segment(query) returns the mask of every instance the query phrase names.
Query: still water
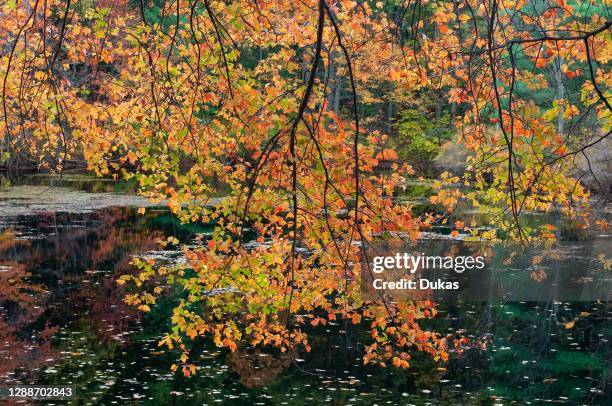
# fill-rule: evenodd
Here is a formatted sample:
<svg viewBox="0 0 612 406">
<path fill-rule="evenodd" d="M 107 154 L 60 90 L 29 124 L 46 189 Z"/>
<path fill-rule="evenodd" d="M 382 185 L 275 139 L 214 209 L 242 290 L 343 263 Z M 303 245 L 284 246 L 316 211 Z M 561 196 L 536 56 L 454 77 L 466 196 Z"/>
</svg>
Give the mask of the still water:
<svg viewBox="0 0 612 406">
<path fill-rule="evenodd" d="M 199 343 L 198 375 L 190 378 L 169 371 L 178 354 L 161 351 L 157 340 L 169 329 L 168 316 L 173 304 L 170 296 L 145 314 L 123 304 L 123 293 L 113 281 L 129 271 L 132 255 L 152 256 L 169 261 L 180 261 L 180 253 L 162 250 L 157 241 L 173 234 L 188 244 L 198 234 L 208 234 L 210 226 L 183 226 L 163 208 L 149 207 L 145 215 L 138 215 L 135 208 L 149 203 L 115 192 L 125 192 L 124 186 L 109 182 L 95 182 L 83 177 L 67 177 L 61 182 L 45 178 L 29 178 L 20 185 L 0 188 L 0 384 L 75 384 L 79 404 L 293 404 L 509 404 L 516 403 L 612 404 L 612 346 L 612 310 L 607 302 L 491 302 L 440 304 L 438 317 L 429 324 L 440 332 L 459 332 L 482 344 L 460 355 L 452 354 L 450 362 L 439 365 L 416 353 L 409 370 L 364 366 L 361 357 L 367 333 L 354 326 L 330 325 L 311 330 L 311 353 L 279 353 L 239 349 L 234 353 L 223 352 L 206 340 Z M 576 250 L 589 257 L 609 246 L 609 236 L 602 236 L 587 246 L 576 243 Z"/>
</svg>

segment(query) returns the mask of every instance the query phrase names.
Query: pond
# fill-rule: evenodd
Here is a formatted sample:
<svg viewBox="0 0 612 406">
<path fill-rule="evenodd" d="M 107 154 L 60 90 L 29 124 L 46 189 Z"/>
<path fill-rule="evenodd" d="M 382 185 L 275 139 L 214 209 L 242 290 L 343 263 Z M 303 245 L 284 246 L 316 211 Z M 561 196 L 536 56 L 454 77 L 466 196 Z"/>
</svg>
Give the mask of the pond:
<svg viewBox="0 0 612 406">
<path fill-rule="evenodd" d="M 0 384 L 63 384 L 76 386 L 77 404 L 315 404 L 502 404 L 519 403 L 612 404 L 612 345 L 612 312 L 608 302 L 484 302 L 440 303 L 438 317 L 429 324 L 439 332 L 459 332 L 482 344 L 459 355 L 453 352 L 449 363 L 435 363 L 416 353 L 408 371 L 364 365 L 361 356 L 368 333 L 353 325 L 333 324 L 311 330 L 311 353 L 291 352 L 283 354 L 243 349 L 231 353 L 217 349 L 211 342 L 198 342 L 197 375 L 189 378 L 169 370 L 178 355 L 161 350 L 156 343 L 170 327 L 168 317 L 173 298 L 167 298 L 145 314 L 123 303 L 123 294 L 114 280 L 129 271 L 132 255 L 147 255 L 172 261 L 182 260 L 178 252 L 160 249 L 159 240 L 172 235 L 187 243 L 212 231 L 208 225 L 182 225 L 167 211 L 129 194 L 130 186 L 78 176 L 65 176 L 61 181 L 52 177 L 31 177 L 0 189 Z M 605 235 L 592 240 L 585 256 L 604 250 L 610 255 L 610 235 Z M 148 204 L 145 215 L 137 214 L 137 208 Z M 586 246 L 576 243 L 577 253 Z"/>
</svg>

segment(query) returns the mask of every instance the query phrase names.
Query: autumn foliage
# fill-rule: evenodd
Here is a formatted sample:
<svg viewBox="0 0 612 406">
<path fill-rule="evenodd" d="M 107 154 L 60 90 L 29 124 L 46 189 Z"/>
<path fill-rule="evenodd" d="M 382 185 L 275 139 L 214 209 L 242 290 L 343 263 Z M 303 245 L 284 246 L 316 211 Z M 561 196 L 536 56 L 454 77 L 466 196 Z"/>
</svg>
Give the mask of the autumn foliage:
<svg viewBox="0 0 612 406">
<path fill-rule="evenodd" d="M 558 210 L 587 224 L 589 193 L 572 172 L 572 159 L 608 136 L 610 129 L 609 83 L 610 23 L 582 2 L 481 1 L 427 1 L 387 2 L 308 0 L 299 2 L 254 0 L 227 2 L 212 0 L 150 2 L 29 0 L 5 2 L 0 8 L 2 100 L 1 139 L 5 162 L 24 162 L 57 171 L 81 159 L 98 175 L 137 180 L 141 193 L 165 202 L 184 222 L 215 222 L 215 232 L 198 247 L 186 249 L 187 265 L 167 268 L 146 260 L 134 262 L 140 273 L 119 279 L 133 288 L 126 301 L 148 312 L 165 291 L 178 287 L 182 297 L 172 316 L 173 328 L 160 344 L 182 350 L 183 372 L 193 374 L 188 342 L 200 336 L 212 336 L 216 344 L 234 351 L 241 344 L 309 349 L 304 325 L 318 326 L 337 320 L 366 325 L 372 332 L 363 360 L 408 367 L 411 349 L 423 350 L 437 359 L 448 358 L 447 337 L 420 327 L 419 320 L 435 316 L 434 302 L 362 302 L 360 295 L 361 247 L 375 237 L 418 238 L 420 231 L 445 220 L 460 202 L 502 208 L 497 221 L 511 239 L 528 240 L 552 235 L 546 227 L 536 230 L 521 226 L 520 215 L 525 212 Z M 469 150 L 466 175 L 443 174 L 432 199 L 441 211 L 422 214 L 391 197 L 408 176 L 416 175 L 388 144 L 389 133 L 378 123 L 385 103 L 417 99 L 427 89 L 435 89 L 444 104 L 453 106 L 457 140 Z M 547 103 L 533 101 L 536 93 L 551 87 L 555 89 Z M 473 237 L 494 239 L 496 235 L 473 231 Z M 391 170 L 379 171 L 381 162 L 391 162 Z"/>
</svg>

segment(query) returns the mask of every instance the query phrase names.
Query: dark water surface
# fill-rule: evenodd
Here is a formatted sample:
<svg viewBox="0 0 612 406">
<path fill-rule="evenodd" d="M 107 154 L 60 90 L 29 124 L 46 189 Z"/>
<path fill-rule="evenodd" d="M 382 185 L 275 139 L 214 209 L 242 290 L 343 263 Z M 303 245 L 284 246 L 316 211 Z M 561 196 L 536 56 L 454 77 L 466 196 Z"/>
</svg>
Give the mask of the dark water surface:
<svg viewBox="0 0 612 406">
<path fill-rule="evenodd" d="M 482 344 L 459 356 L 453 354 L 449 363 L 439 365 L 416 353 L 409 370 L 364 366 L 361 357 L 362 343 L 367 341 L 367 334 L 354 326 L 332 325 L 311 331 L 312 352 L 282 354 L 241 349 L 231 354 L 203 341 L 199 345 L 198 374 L 190 379 L 169 371 L 178 354 L 161 351 L 156 342 L 169 328 L 168 315 L 172 307 L 172 297 L 161 302 L 145 315 L 123 303 L 123 294 L 113 280 L 130 270 L 131 255 L 144 254 L 171 261 L 180 261 L 180 254 L 170 250 L 162 251 L 157 240 L 173 234 L 186 242 L 211 231 L 208 226 L 182 226 L 166 210 L 149 208 L 144 216 L 136 214 L 136 207 L 112 206 L 112 196 L 104 195 L 108 202 L 88 210 L 46 212 L 32 202 L 36 195 L 29 194 L 27 204 L 15 195 L 15 189 L 0 189 L 0 237 L 0 384 L 75 384 L 79 404 L 318 404 L 510 404 L 515 403 L 612 404 L 611 362 L 612 312 L 608 302 L 529 302 L 440 304 L 440 316 L 429 325 L 442 333 L 459 331 Z M 98 193 L 117 192 L 117 184 L 92 182 L 85 178 L 62 186 Z M 593 254 L 609 247 L 609 238 L 591 244 Z M 119 206 L 142 203 L 118 199 Z M 45 186 L 48 180 L 24 182 Z M 30 212 L 23 207 L 38 207 Z"/>
</svg>

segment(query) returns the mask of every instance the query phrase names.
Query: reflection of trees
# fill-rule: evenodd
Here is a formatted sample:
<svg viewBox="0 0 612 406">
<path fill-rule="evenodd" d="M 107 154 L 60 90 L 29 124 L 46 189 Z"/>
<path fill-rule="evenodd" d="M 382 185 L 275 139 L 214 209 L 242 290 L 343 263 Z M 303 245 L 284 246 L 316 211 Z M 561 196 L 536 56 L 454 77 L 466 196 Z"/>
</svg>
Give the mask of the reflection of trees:
<svg viewBox="0 0 612 406">
<path fill-rule="evenodd" d="M 28 272 L 25 265 L 14 261 L 2 259 L 0 263 L 0 341 L 1 345 L 0 350 L 0 377 L 7 382 L 10 378 L 9 373 L 21 367 L 26 369 L 37 368 L 44 360 L 53 356 L 49 339 L 55 330 L 47 325 L 39 332 L 37 339 L 25 338 L 21 331 L 39 318 L 44 311 L 43 306 L 46 291 L 42 285 L 29 282 L 30 272 Z M 16 240 L 14 230 L 8 229 L 0 232 L 0 258 L 8 258 L 5 253 L 29 247 L 28 241 Z"/>
<path fill-rule="evenodd" d="M 10 373 L 21 367 L 28 369 L 37 368 L 43 360 L 54 356 L 50 344 L 50 338 L 55 330 L 47 325 L 40 331 L 35 341 L 25 334 L 20 334 L 22 330 L 38 319 L 44 311 L 43 306 L 46 291 L 42 285 L 30 283 L 28 279 L 31 275 L 26 269 L 25 265 L 13 261 L 1 260 L 0 265 L 0 344 L 0 360 L 0 378 L 8 381 Z M 12 230 L 4 230 L 0 235 L 0 252 L 19 249 L 19 247 L 27 247 L 27 242 L 16 240 Z"/>
<path fill-rule="evenodd" d="M 74 312 L 88 316 L 88 322 L 93 332 L 103 341 L 113 340 L 115 336 L 126 332 L 138 317 L 138 313 L 133 307 L 125 305 L 123 299 L 124 293 L 116 287 L 115 278 L 132 271 L 130 264 L 132 254 L 151 250 L 158 247 L 156 240 L 161 237 L 162 232 L 147 230 L 147 227 L 130 227 L 134 222 L 133 213 L 117 207 L 97 213 L 98 226 L 90 230 L 86 237 L 71 242 L 77 251 L 88 254 L 78 262 L 75 270 L 84 269 L 85 273 L 70 273 L 64 276 L 63 282 L 71 286 L 78 286 L 78 289 L 69 289 L 66 294 L 68 300 L 62 301 L 64 308 L 58 310 L 63 314 Z M 126 334 L 125 340 L 130 339 Z"/>
<path fill-rule="evenodd" d="M 8 312 L 12 319 L 14 325 L 22 325 L 34 318 L 33 311 L 38 316 L 42 311 L 36 307 L 42 302 L 41 296 L 45 293 L 45 289 L 41 285 L 29 283 L 27 279 L 31 274 L 27 272 L 24 265 L 10 261 L 0 261 L 0 302 L 5 304 L 4 309 L 5 311 L 18 306 L 22 310 L 30 310 L 26 312 L 20 311 Z"/>
<path fill-rule="evenodd" d="M 19 376 L 13 374 L 21 369 L 25 371 L 30 371 L 42 365 L 47 359 L 51 359 L 57 356 L 57 352 L 51 347 L 51 338 L 56 329 L 52 327 L 46 326 L 38 332 L 37 340 L 33 340 L 19 337 L 19 329 L 14 326 L 7 323 L 2 316 L 0 319 L 0 343 L 2 343 L 0 350 L 0 382 L 4 382 L 8 383 Z"/>
<path fill-rule="evenodd" d="M 258 387 L 262 387 L 273 381 L 286 370 L 297 356 L 297 350 L 291 349 L 286 352 L 271 351 L 265 351 L 260 348 L 251 349 L 237 348 L 236 351 L 229 353 L 228 360 L 232 368 L 240 377 L 240 382 L 245 386 L 249 388 Z"/>
<path fill-rule="evenodd" d="M 117 208 L 111 208 L 90 214 L 49 214 L 17 220 L 35 234 L 50 235 L 45 239 L 27 241 L 19 240 L 13 230 L 2 230 L 0 236 L 0 304 L 0 358 L 6 359 L 0 366 L 0 376 L 7 377 L 7 373 L 21 369 L 31 371 L 47 359 L 56 358 L 50 355 L 52 337 L 59 327 L 72 326 L 89 329 L 100 342 L 107 342 L 116 338 L 120 345 L 127 343 L 120 335 L 128 331 L 138 317 L 134 310 L 123 303 L 124 294 L 118 290 L 114 280 L 116 276 L 129 272 L 132 254 L 157 248 L 156 239 L 163 234 L 159 231 L 151 231 L 145 219 L 140 217 L 138 222 L 133 211 Z M 16 378 L 25 379 L 23 374 Z"/>
<path fill-rule="evenodd" d="M 472 348 L 465 351 L 462 357 L 450 359 L 446 379 L 461 384 L 462 390 L 486 393 L 487 386 L 495 389 L 490 394 L 503 395 L 509 400 L 522 402 L 539 398 L 552 402 L 579 404 L 611 404 L 602 400 L 612 395 L 607 389 L 612 381 L 609 372 L 612 348 L 607 341 L 602 339 L 611 328 L 609 303 L 581 302 L 496 302 L 466 303 L 454 308 L 445 304 L 439 309 L 443 313 L 449 311 L 446 320 L 453 326 L 462 326 L 464 334 L 475 337 L 476 342 L 486 338 L 487 349 Z M 445 324 L 435 326 L 442 330 Z"/>
</svg>

